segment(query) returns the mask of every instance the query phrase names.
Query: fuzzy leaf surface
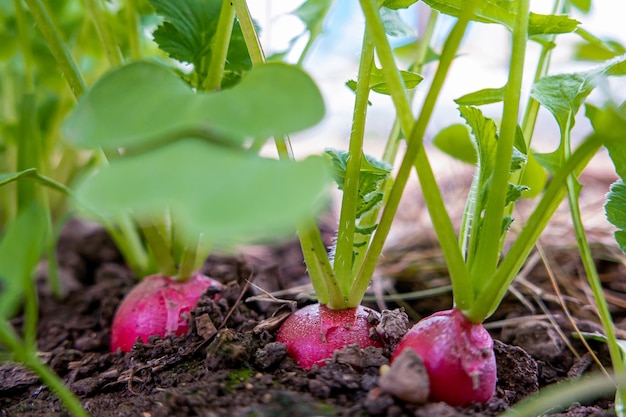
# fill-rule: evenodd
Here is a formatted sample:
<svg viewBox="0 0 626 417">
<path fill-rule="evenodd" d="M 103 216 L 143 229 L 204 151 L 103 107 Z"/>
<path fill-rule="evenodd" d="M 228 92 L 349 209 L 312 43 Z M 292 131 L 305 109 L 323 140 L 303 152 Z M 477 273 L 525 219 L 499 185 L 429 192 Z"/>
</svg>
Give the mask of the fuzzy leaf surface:
<svg viewBox="0 0 626 417">
<path fill-rule="evenodd" d="M 201 76 L 205 75 L 210 61 L 212 40 L 216 32 L 222 1 L 218 0 L 149 0 L 158 14 L 163 17 L 164 21 L 153 33 L 154 39 L 161 49 L 178 61 L 193 64 L 195 69 Z M 251 68 L 251 63 L 239 24 L 235 22 L 231 36 L 231 41 L 227 57 L 225 71 L 240 75 Z"/>
</svg>

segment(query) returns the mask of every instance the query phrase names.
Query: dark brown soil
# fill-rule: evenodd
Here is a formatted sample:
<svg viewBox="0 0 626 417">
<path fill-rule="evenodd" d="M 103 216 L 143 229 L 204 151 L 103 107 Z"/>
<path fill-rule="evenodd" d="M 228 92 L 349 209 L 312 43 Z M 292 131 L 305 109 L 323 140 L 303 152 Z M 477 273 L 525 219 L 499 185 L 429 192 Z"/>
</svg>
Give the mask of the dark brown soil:
<svg viewBox="0 0 626 417">
<path fill-rule="evenodd" d="M 288 309 L 311 301 L 306 290 L 292 290 L 273 300 L 265 294 L 307 283 L 298 244 L 250 249 L 245 256 L 209 258 L 203 271 L 226 284 L 223 296 L 216 302 L 205 296 L 193 312 L 189 336 L 151 340 L 151 344 L 139 345 L 130 353 L 108 353 L 109 327 L 116 306 L 135 281 L 104 231 L 83 223 L 71 222 L 64 232 L 58 248 L 65 297 L 59 300 L 51 296 L 43 283 L 40 287 L 39 349 L 42 359 L 60 375 L 93 417 L 124 416 L 152 417 L 169 416 L 436 416 L 495 416 L 542 387 L 598 368 L 579 339 L 570 336 L 573 329 L 555 298 L 544 268 L 538 265 L 525 276 L 529 283 L 518 283 L 488 325 L 494 337 L 498 369 L 497 393 L 488 403 L 459 409 L 442 403 L 411 404 L 396 398 L 378 386 L 380 369 L 389 363 L 388 349 L 344 350 L 324 367 L 302 371 L 285 354 L 285 346 L 274 341 L 275 330 Z M 35 376 L 14 363 L 0 365 L 0 416 L 65 416 L 59 401 Z M 439 254 L 409 245 L 388 253 L 378 286 L 402 293 L 433 288 L 447 283 Z M 548 251 L 564 277 L 571 279 L 567 296 L 577 324 L 584 331 L 600 330 L 588 303 L 583 305 L 570 291 L 583 292 L 575 250 Z M 626 284 L 623 265 L 610 257 L 610 251 L 600 248 L 598 254 L 600 270 L 610 293 L 622 300 Z M 451 305 L 449 293 L 424 299 L 384 304 L 390 311 L 404 306 L 412 321 Z M 613 416 L 611 396 L 590 403 L 574 404 L 564 410 L 551 410 L 556 416 Z M 609 363 L 605 345 L 590 341 L 590 347 L 603 363 Z M 410 261 L 400 261 L 411 251 L 420 249 L 420 268 Z M 624 308 L 613 304 L 616 323 L 624 323 Z M 549 312 L 559 328 L 544 317 Z M 12 323 L 19 329 L 19 317 Z M 385 303 L 381 298 L 372 307 Z"/>
</svg>

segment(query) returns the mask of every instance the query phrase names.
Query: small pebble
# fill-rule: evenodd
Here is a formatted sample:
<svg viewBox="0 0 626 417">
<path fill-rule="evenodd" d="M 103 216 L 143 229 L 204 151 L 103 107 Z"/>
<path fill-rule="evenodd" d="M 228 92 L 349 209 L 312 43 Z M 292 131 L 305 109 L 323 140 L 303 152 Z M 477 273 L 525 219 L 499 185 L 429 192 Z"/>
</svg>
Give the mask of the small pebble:
<svg viewBox="0 0 626 417">
<path fill-rule="evenodd" d="M 412 403 L 422 403 L 426 402 L 429 394 L 429 379 L 426 369 L 420 356 L 411 349 L 405 349 L 393 362 L 390 366 L 385 366 L 381 367 L 381 375 L 378 382 L 380 389 L 384 392 L 388 393 L 401 400 Z"/>
</svg>

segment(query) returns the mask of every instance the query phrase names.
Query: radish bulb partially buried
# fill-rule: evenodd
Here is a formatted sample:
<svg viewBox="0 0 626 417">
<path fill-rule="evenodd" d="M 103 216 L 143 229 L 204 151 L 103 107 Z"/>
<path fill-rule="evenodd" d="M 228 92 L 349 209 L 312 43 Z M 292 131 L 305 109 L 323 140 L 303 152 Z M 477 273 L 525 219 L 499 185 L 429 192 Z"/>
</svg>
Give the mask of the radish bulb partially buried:
<svg viewBox="0 0 626 417">
<path fill-rule="evenodd" d="M 325 359 L 332 358 L 333 352 L 349 345 L 356 344 L 362 349 L 370 346 L 382 347 L 382 342 L 371 334 L 372 325 L 368 319 L 372 315 L 378 317 L 378 313 L 368 308 L 361 306 L 354 308 L 335 310 L 319 304 L 312 304 L 298 310 L 288 317 L 277 333 L 276 340 L 284 344 L 288 353 L 301 368 L 309 370 L 313 365 L 325 366 Z"/>
<path fill-rule="evenodd" d="M 221 288 L 221 283 L 197 272 L 190 278 L 184 281 L 178 281 L 172 278 L 159 274 L 146 277 L 127 294 L 116 311 L 111 330 L 111 351 L 115 352 L 119 350 L 127 353 L 132 349 L 138 338 L 145 343 L 152 336 L 183 335 L 189 330 L 188 316 L 202 294 L 210 287 Z"/>
<path fill-rule="evenodd" d="M 493 340 L 482 324 L 470 322 L 460 310 L 454 309 L 439 312 L 423 319 L 410 329 L 397 346 L 392 356 L 392 361 L 406 349 L 412 349 L 422 358 L 430 380 L 430 401 L 443 401 L 451 405 L 467 406 L 473 402 L 482 403 L 490 399 L 494 395 L 497 376 L 495 358 L 493 348 Z"/>
</svg>

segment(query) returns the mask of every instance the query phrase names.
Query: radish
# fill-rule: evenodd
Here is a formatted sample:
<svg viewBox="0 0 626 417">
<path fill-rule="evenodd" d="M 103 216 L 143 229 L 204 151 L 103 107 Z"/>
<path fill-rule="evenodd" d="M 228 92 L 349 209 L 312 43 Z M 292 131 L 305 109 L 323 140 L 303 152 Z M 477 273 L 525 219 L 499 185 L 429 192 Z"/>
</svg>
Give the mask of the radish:
<svg viewBox="0 0 626 417">
<path fill-rule="evenodd" d="M 401 340 L 392 355 L 392 362 L 406 349 L 412 349 L 422 358 L 430 380 L 430 401 L 444 401 L 451 405 L 467 406 L 473 402 L 485 402 L 493 396 L 497 379 L 496 364 L 493 348 L 493 340 L 482 324 L 469 321 L 460 309 L 454 308 L 450 310 L 441 311 L 423 319 L 411 328 Z"/>
<path fill-rule="evenodd" d="M 302 369 L 310 369 L 313 365 L 324 366 L 326 359 L 332 358 L 333 352 L 351 344 L 356 344 L 362 349 L 370 346 L 382 347 L 382 342 L 373 333 L 373 327 L 370 317 L 378 318 L 379 314 L 373 310 L 360 305 L 358 307 L 335 310 L 320 304 L 312 304 L 294 312 L 283 324 L 277 333 L 276 340 L 286 345 L 288 353 Z"/>
<path fill-rule="evenodd" d="M 179 281 L 161 274 L 152 275 L 145 278 L 127 294 L 116 311 L 111 330 L 111 351 L 115 352 L 119 350 L 128 353 L 139 338 L 145 344 L 151 336 L 181 335 L 186 333 L 189 327 L 188 316 L 202 294 L 209 288 L 221 289 L 221 283 L 200 273 L 196 273 L 184 281 Z"/>
</svg>

